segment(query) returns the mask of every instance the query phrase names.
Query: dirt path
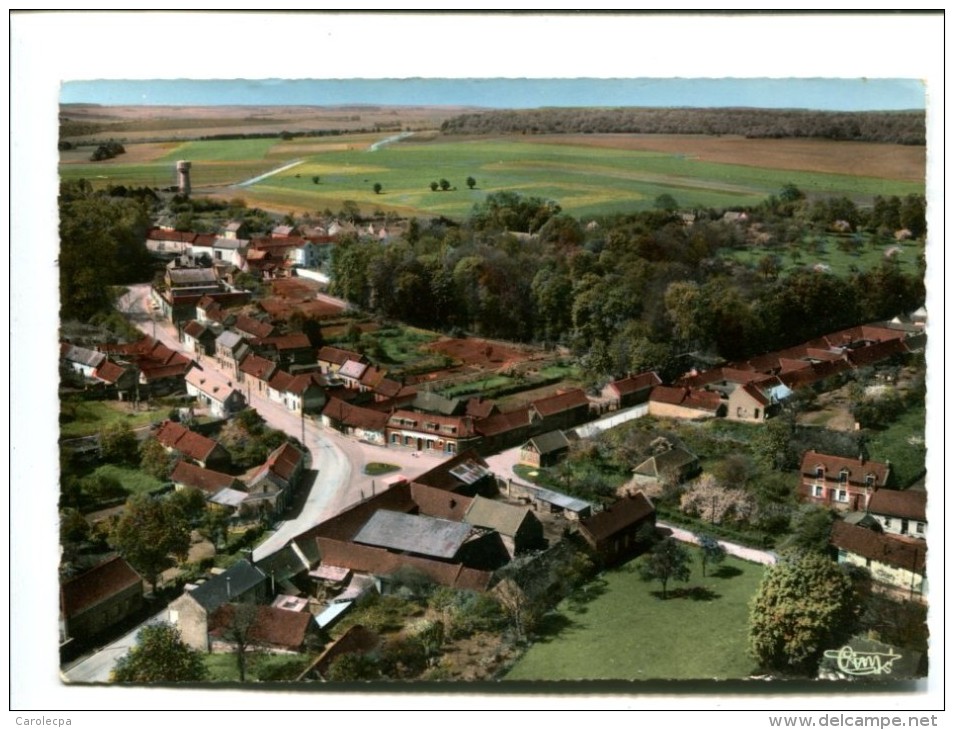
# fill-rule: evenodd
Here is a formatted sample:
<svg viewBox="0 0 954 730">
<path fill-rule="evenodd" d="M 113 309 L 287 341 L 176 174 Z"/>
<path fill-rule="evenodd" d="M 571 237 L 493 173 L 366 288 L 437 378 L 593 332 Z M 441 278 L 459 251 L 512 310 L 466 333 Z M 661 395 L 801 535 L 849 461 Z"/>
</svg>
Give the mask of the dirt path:
<svg viewBox="0 0 954 730">
<path fill-rule="evenodd" d="M 303 164 L 304 160 L 298 160 L 280 167 L 276 169 L 242 182 L 233 185 L 234 188 L 241 188 L 248 187 L 261 181 L 269 177 Z"/>
<path fill-rule="evenodd" d="M 751 562 L 767 565 L 773 565 L 777 563 L 778 557 L 776 553 L 755 549 L 718 539 L 719 544 L 724 548 L 729 555 Z M 698 545 L 698 541 L 692 532 L 664 522 L 657 522 L 657 527 L 667 528 L 678 541 Z"/>
</svg>

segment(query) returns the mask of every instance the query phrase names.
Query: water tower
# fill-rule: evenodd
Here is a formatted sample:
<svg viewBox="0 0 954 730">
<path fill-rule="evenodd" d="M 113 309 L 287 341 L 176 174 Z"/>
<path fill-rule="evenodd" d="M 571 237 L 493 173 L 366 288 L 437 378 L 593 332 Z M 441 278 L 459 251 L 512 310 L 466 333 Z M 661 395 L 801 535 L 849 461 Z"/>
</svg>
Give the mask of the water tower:
<svg viewBox="0 0 954 730">
<path fill-rule="evenodd" d="M 187 196 L 190 194 L 191 190 L 190 176 L 191 162 L 189 161 L 181 160 L 176 163 L 176 168 L 178 176 L 178 191 L 180 195 Z"/>
</svg>

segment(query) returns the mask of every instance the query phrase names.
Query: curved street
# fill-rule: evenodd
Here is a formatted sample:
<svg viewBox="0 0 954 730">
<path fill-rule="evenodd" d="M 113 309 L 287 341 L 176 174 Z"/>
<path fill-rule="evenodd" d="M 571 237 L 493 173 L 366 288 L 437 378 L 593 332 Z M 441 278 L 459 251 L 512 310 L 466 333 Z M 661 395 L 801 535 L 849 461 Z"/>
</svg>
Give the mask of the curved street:
<svg viewBox="0 0 954 730">
<path fill-rule="evenodd" d="M 277 551 L 292 538 L 342 511 L 347 507 L 369 496 L 378 489 L 381 479 L 364 474 L 368 463 L 378 462 L 391 464 L 399 468 L 385 476 L 401 473 L 412 475 L 428 470 L 441 462 L 439 457 L 412 451 L 363 443 L 322 427 L 319 421 L 311 417 L 303 419 L 280 404 L 249 392 L 244 392 L 250 407 L 255 408 L 268 425 L 300 440 L 311 454 L 311 470 L 314 475 L 300 511 L 295 517 L 276 524 L 276 531 L 254 550 L 253 559 L 261 559 Z M 151 309 L 150 284 L 131 285 L 118 302 L 119 309 L 144 333 L 153 336 L 169 347 L 181 351 L 176 329 L 170 322 L 163 320 Z M 218 369 L 214 359 L 185 352 L 204 368 Z"/>
</svg>

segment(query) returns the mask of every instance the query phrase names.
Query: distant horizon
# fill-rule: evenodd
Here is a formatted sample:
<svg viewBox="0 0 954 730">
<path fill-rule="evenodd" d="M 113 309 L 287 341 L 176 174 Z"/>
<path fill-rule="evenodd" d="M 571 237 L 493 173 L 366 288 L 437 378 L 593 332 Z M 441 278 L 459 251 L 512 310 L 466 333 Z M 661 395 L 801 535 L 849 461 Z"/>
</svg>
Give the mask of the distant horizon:
<svg viewBox="0 0 954 730">
<path fill-rule="evenodd" d="M 920 111 L 926 110 L 926 86 L 917 79 L 733 78 L 577 78 L 569 79 L 445 78 L 361 79 L 100 80 L 63 82 L 59 103 L 107 106 L 161 107 L 176 106 L 268 106 L 335 107 L 347 106 L 466 107 L 488 110 L 566 108 L 726 108 L 831 111 L 835 112 Z"/>
</svg>

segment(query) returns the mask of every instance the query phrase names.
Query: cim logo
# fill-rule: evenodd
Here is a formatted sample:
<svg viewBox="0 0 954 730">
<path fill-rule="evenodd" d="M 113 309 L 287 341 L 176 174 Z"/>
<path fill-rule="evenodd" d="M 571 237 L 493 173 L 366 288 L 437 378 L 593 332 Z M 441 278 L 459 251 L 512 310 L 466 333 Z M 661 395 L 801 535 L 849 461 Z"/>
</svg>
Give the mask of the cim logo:
<svg viewBox="0 0 954 730">
<path fill-rule="evenodd" d="M 858 676 L 881 675 L 891 674 L 893 663 L 902 657 L 891 649 L 887 653 L 881 652 L 868 652 L 858 651 L 847 645 L 837 650 L 828 650 L 823 653 L 826 658 L 835 659 L 839 670 L 847 674 Z"/>
</svg>

